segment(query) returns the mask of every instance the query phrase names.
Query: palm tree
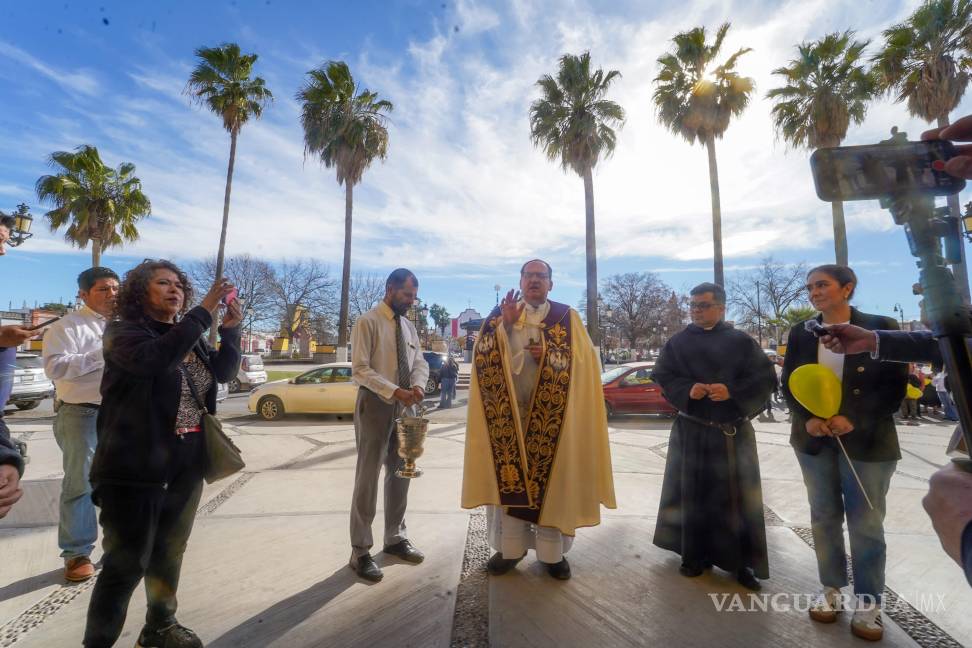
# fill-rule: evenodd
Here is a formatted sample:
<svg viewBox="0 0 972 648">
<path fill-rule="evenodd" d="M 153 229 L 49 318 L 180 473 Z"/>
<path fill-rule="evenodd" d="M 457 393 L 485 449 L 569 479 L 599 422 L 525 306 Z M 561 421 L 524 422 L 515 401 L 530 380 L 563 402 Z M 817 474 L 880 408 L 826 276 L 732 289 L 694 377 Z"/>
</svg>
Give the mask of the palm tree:
<svg viewBox="0 0 972 648">
<path fill-rule="evenodd" d="M 216 264 L 216 278 L 221 277 L 223 272 L 229 210 L 238 135 L 244 124 L 251 118 L 259 118 L 265 108 L 274 98 L 261 77 L 251 78 L 253 66 L 258 58 L 257 54 L 241 54 L 238 44 L 228 43 L 214 48 L 198 48 L 194 53 L 199 60 L 191 74 L 184 91 L 195 102 L 205 106 L 222 119 L 224 128 L 229 132 L 231 138 L 220 239 Z M 210 329 L 210 342 L 215 344 L 216 326 Z"/>
<path fill-rule="evenodd" d="M 721 222 L 721 209 L 715 147 L 715 139 L 722 137 L 729 125 L 731 118 L 742 113 L 748 105 L 754 89 L 753 78 L 740 76 L 735 70 L 737 59 L 752 49 L 744 47 L 731 55 L 720 66 L 714 62 L 719 55 L 730 24 L 725 22 L 718 30 L 712 44 L 707 44 L 705 27 L 700 27 L 677 34 L 672 38 L 673 50 L 659 58 L 660 71 L 654 80 L 656 87 L 653 97 L 659 120 L 673 132 L 681 136 L 691 144 L 697 142 L 707 147 L 713 222 L 714 282 L 724 286 Z"/>
<path fill-rule="evenodd" d="M 142 190 L 141 180 L 134 175 L 135 167 L 132 163 L 122 163 L 115 169 L 105 166 L 96 147 L 83 144 L 74 151 L 59 151 L 50 154 L 49 161 L 56 174 L 42 176 L 36 183 L 35 190 L 40 201 L 52 204 L 54 208 L 45 214 L 53 232 L 67 224 L 64 238 L 74 246 L 84 250 L 91 243 L 93 266 L 100 266 L 102 250 L 121 246 L 124 241 L 133 242 L 139 238 L 137 223 L 151 212 L 151 203 Z"/>
<path fill-rule="evenodd" d="M 302 104 L 301 122 L 304 130 L 305 154 L 317 154 L 324 167 L 335 168 L 337 182 L 345 187 L 345 231 L 341 294 L 338 328 L 338 347 L 339 359 L 344 357 L 347 345 L 353 197 L 353 187 L 361 181 L 364 172 L 376 158 L 384 160 L 387 156 L 388 136 L 385 115 L 393 110 L 393 103 L 379 98 L 377 93 L 364 89 L 359 91 L 346 63 L 342 61 L 330 61 L 320 67 L 307 72 L 307 81 L 295 96 Z"/>
<path fill-rule="evenodd" d="M 909 113 L 930 123 L 934 121 L 940 128 L 949 125 L 949 113 L 956 108 L 962 98 L 970 80 L 972 71 L 972 0 L 927 0 L 902 23 L 893 26 L 883 32 L 884 47 L 874 58 L 874 66 L 882 88 L 897 94 L 896 101 L 906 103 Z M 954 266 L 956 278 L 967 303 L 969 299 L 969 285 L 964 244 L 961 248 L 962 262 Z M 953 217 L 960 217 L 958 195 L 948 196 L 948 206 Z"/>
<path fill-rule="evenodd" d="M 597 303 L 597 275 L 592 171 L 602 155 L 610 156 L 616 147 L 617 137 L 615 130 L 624 124 L 624 112 L 620 105 L 605 98 L 609 86 L 621 74 L 616 70 L 604 71 L 599 68 L 592 72 L 589 51 L 578 56 L 565 53 L 560 59 L 557 78 L 545 74 L 536 82 L 542 94 L 530 107 L 531 135 L 534 145 L 542 149 L 550 161 L 559 161 L 564 171 L 571 170 L 583 178 L 585 197 L 586 223 L 586 298 L 589 303 Z M 587 313 L 587 328 L 595 347 L 599 345 L 600 335 L 596 308 Z"/>
<path fill-rule="evenodd" d="M 875 78 L 862 64 L 864 52 L 869 41 L 855 41 L 853 31 L 829 34 L 818 41 L 801 43 L 797 48 L 799 56 L 772 73 L 782 77 L 784 85 L 768 90 L 766 97 L 775 101 L 772 111 L 774 123 L 778 133 L 787 144 L 808 149 L 839 146 L 846 135 L 851 121 L 858 125 L 863 122 L 869 102 L 877 93 Z M 848 247 L 842 201 L 831 202 L 834 234 L 835 255 L 837 264 L 848 266 Z"/>
</svg>

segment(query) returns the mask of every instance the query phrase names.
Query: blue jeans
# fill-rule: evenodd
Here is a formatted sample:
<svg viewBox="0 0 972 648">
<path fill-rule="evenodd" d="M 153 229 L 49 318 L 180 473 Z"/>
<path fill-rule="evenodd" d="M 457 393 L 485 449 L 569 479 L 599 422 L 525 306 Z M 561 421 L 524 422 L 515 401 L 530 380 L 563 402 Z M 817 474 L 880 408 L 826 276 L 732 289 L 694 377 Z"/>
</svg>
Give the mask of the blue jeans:
<svg viewBox="0 0 972 648">
<path fill-rule="evenodd" d="M 90 555 L 97 539 L 98 528 L 95 508 L 91 498 L 91 486 L 89 482 L 89 473 L 97 442 L 96 424 L 97 409 L 72 404 L 61 403 L 54 422 L 54 436 L 61 450 L 64 474 L 60 497 L 60 509 L 58 541 L 62 557 L 67 558 Z"/>
<path fill-rule="evenodd" d="M 853 464 L 874 507 L 873 512 L 868 506 L 842 452 L 835 444 L 824 447 L 817 456 L 796 452 L 807 490 L 811 513 L 811 523 L 820 581 L 826 587 L 840 588 L 848 584 L 846 555 L 843 532 L 843 522 L 846 513 L 851 549 L 852 566 L 855 594 L 872 596 L 880 603 L 885 583 L 886 546 L 884 538 L 883 522 L 886 511 L 886 496 L 897 461 L 867 462 L 853 460 Z"/>
<path fill-rule="evenodd" d="M 949 392 L 945 391 L 937 391 L 938 396 L 943 408 L 945 418 L 951 421 L 958 421 L 959 417 Z"/>
<path fill-rule="evenodd" d="M 455 384 L 456 380 L 452 378 L 442 378 L 440 388 L 440 397 L 439 408 L 451 408 L 453 399 L 455 395 Z"/>
</svg>

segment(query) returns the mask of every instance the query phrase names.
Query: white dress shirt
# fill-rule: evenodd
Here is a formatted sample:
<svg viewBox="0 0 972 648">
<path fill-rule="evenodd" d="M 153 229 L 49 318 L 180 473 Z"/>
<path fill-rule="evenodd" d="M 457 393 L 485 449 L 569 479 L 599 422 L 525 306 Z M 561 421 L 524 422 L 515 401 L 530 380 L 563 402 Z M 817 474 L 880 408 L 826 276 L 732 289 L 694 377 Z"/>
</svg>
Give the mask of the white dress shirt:
<svg viewBox="0 0 972 648">
<path fill-rule="evenodd" d="M 821 341 L 818 341 L 818 363 L 831 369 L 835 374 L 839 380 L 842 380 L 845 355 L 841 353 L 836 353 L 827 348 Z M 849 321 L 838 324 L 849 324 Z"/>
<path fill-rule="evenodd" d="M 100 387 L 104 365 L 102 342 L 108 320 L 85 305 L 81 309 L 67 314 L 48 328 L 43 337 L 43 356 L 45 373 L 55 384 L 58 399 L 67 403 L 84 403 L 101 404 Z"/>
<path fill-rule="evenodd" d="M 396 336 L 396 326 L 392 309 L 383 301 L 356 321 L 352 331 L 352 377 L 355 383 L 371 391 L 389 403 L 395 402 L 393 395 L 398 386 L 398 362 Z M 410 370 L 410 382 L 412 387 L 420 387 L 424 390 L 429 374 L 428 364 L 424 357 L 418 335 L 411 321 L 402 315 L 401 324 L 403 339 L 406 345 L 406 356 Z"/>
</svg>

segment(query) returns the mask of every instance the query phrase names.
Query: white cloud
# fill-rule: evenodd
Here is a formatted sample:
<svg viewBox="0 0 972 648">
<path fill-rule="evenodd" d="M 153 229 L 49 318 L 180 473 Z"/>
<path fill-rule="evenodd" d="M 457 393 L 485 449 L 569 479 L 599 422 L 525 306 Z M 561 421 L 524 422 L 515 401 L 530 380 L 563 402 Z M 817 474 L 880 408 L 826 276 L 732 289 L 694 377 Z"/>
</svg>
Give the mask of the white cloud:
<svg viewBox="0 0 972 648">
<path fill-rule="evenodd" d="M 67 91 L 79 93 L 93 97 L 98 93 L 100 86 L 94 75 L 88 71 L 82 70 L 71 72 L 59 70 L 45 63 L 21 49 L 6 41 L 0 39 L 0 57 L 5 57 L 29 68 L 57 84 Z"/>
</svg>

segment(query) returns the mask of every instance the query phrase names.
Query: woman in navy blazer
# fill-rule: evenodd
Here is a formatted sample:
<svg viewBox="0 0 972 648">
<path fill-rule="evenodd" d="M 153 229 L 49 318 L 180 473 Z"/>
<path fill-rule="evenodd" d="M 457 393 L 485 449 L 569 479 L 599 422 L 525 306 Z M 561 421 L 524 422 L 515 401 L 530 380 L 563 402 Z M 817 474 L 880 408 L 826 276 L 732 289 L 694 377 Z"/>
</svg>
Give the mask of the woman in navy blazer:
<svg viewBox="0 0 972 648">
<path fill-rule="evenodd" d="M 846 356 L 831 352 L 801 323 L 790 329 L 781 382 L 792 412 L 791 443 L 795 450 L 807 489 L 818 569 L 823 589 L 811 603 L 810 618 L 822 622 L 835 622 L 842 598 L 840 588 L 848 584 L 846 558 L 842 529 L 845 514 L 849 531 L 857 607 L 850 627 L 855 635 L 876 641 L 883 633 L 880 605 L 883 590 L 886 555 L 883 527 L 885 499 L 900 453 L 893 416 L 904 395 L 907 382 L 907 364 L 882 363 L 866 354 Z M 816 319 L 824 325 L 849 323 L 871 330 L 898 329 L 894 318 L 863 313 L 849 306 L 858 281 L 850 267 L 824 264 L 808 272 L 807 287 L 812 305 L 821 312 Z M 794 398 L 788 387 L 789 376 L 800 366 L 815 363 L 830 367 L 842 381 L 842 398 L 839 413 L 827 420 L 814 416 Z M 870 509 L 835 437 L 839 436 L 874 508 Z"/>
</svg>

